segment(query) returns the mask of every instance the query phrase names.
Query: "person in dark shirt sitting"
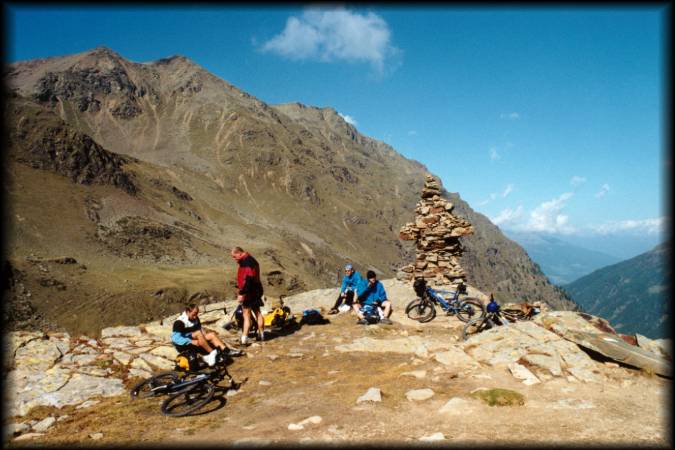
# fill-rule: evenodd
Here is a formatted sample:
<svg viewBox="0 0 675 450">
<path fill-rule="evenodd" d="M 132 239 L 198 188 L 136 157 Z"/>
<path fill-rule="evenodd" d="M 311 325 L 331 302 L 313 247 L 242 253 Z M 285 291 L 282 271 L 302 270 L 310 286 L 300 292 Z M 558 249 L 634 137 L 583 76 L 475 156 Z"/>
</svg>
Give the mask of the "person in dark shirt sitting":
<svg viewBox="0 0 675 450">
<path fill-rule="evenodd" d="M 204 332 L 198 316 L 199 312 L 199 307 L 195 304 L 190 304 L 174 323 L 171 336 L 172 342 L 178 346 L 193 345 L 204 349 L 208 354 L 202 358 L 210 366 L 214 366 L 219 351 L 226 354 L 230 351 L 217 334 L 211 331 Z"/>
</svg>

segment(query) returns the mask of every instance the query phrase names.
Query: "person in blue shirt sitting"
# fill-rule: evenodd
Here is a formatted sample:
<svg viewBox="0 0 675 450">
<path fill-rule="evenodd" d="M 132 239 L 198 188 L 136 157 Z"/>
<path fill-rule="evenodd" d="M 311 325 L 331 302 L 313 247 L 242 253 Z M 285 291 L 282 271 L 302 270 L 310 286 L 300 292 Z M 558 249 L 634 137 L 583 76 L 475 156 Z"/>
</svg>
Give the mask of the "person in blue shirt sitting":
<svg viewBox="0 0 675 450">
<path fill-rule="evenodd" d="M 358 294 L 357 301 L 353 306 L 359 318 L 358 324 L 367 324 L 368 322 L 363 313 L 362 308 L 373 308 L 382 307 L 384 316 L 380 321 L 381 323 L 388 324 L 392 323 L 389 317 L 392 312 L 392 307 L 391 303 L 388 299 L 384 288 L 381 282 L 377 280 L 375 272 L 371 270 L 367 272 L 367 279 L 362 282 L 357 291 Z"/>
<path fill-rule="evenodd" d="M 339 306 L 340 306 L 344 300 L 344 304 L 351 307 L 353 303 L 354 294 L 357 290 L 359 285 L 363 282 L 363 279 L 359 273 L 354 270 L 352 264 L 346 264 L 345 269 L 345 275 L 343 278 L 340 293 L 333 308 L 329 312 L 329 314 L 337 314 Z"/>
</svg>

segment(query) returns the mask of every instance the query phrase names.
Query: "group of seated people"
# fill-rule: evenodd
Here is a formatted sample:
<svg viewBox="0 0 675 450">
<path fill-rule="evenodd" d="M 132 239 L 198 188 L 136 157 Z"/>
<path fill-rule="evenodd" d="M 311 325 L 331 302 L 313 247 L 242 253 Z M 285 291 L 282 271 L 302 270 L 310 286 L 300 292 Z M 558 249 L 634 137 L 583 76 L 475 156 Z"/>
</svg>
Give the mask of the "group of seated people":
<svg viewBox="0 0 675 450">
<path fill-rule="evenodd" d="M 365 324 L 369 323 L 365 315 L 373 310 L 376 314 L 378 308 L 382 308 L 383 317 L 378 321 L 385 324 L 391 324 L 390 316 L 392 312 L 392 308 L 391 301 L 388 300 L 386 292 L 381 282 L 377 280 L 376 272 L 368 270 L 365 280 L 358 272 L 354 270 L 352 263 L 345 266 L 345 275 L 343 279 L 339 295 L 334 306 L 329 312 L 329 314 L 337 314 L 341 305 L 344 304 L 353 309 L 359 318 L 357 323 L 361 324 Z"/>
<path fill-rule="evenodd" d="M 369 324 L 366 315 L 378 314 L 378 308 L 382 309 L 382 317 L 378 321 L 387 325 L 392 323 L 389 317 L 392 312 L 392 306 L 387 297 L 384 287 L 372 270 L 368 271 L 365 279 L 357 272 L 353 268 L 352 264 L 346 264 L 345 269 L 345 275 L 343 279 L 339 296 L 329 314 L 336 314 L 343 303 L 357 314 L 359 324 Z M 173 324 L 171 339 L 173 344 L 179 352 L 191 349 L 203 354 L 204 361 L 210 366 L 214 366 L 223 355 L 238 356 L 243 354 L 241 351 L 228 347 L 215 332 L 204 330 L 199 319 L 199 307 L 195 304 L 189 304 Z"/>
</svg>

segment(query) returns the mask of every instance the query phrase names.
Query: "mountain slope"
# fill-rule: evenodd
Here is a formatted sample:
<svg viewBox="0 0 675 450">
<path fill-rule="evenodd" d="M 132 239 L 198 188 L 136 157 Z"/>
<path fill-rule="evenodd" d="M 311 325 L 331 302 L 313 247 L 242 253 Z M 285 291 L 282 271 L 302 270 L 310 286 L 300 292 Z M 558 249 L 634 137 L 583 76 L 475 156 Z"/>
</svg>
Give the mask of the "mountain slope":
<svg viewBox="0 0 675 450">
<path fill-rule="evenodd" d="M 531 259 L 535 261 L 550 280 L 557 285 L 568 284 L 581 277 L 588 274 L 597 269 L 619 262 L 619 258 L 600 252 L 592 250 L 566 242 L 554 236 L 531 233 L 524 233 L 509 231 L 505 231 L 506 235 L 524 248 L 527 252 Z"/>
<path fill-rule="evenodd" d="M 227 253 L 235 244 L 251 251 L 261 264 L 266 292 L 272 295 L 334 285 L 337 271 L 349 259 L 362 271 L 373 269 L 385 277 L 393 277 L 396 268 L 412 260 L 412 247 L 398 240 L 398 228 L 412 218 L 427 169 L 416 161 L 406 159 L 388 145 L 360 134 L 331 108 L 310 107 L 295 103 L 270 106 L 216 77 L 180 55 L 144 64 L 131 62 L 105 47 L 78 54 L 11 64 L 5 68 L 6 84 L 12 93 L 10 127 L 25 136 L 44 119 L 60 131 L 48 139 L 38 138 L 29 149 L 21 138 L 12 140 L 4 179 L 11 211 L 5 218 L 11 230 L 7 255 L 23 284 L 20 295 L 28 295 L 36 310 L 70 327 L 94 334 L 99 326 L 138 322 L 138 313 L 145 321 L 194 298 L 206 301 L 232 296 L 235 265 Z M 476 286 L 505 298 L 541 299 L 555 307 L 568 308 L 569 304 L 526 259 L 492 258 L 489 267 L 481 268 L 489 249 L 514 246 L 493 226 L 477 241 L 466 240 L 467 248 L 473 248 Z M 102 173 L 82 171 L 88 164 L 57 164 L 63 150 L 99 160 Z M 49 262 L 64 256 L 74 257 L 86 270 Z M 109 181 L 122 173 L 134 188 L 132 193 Z M 24 158 L 27 153 L 50 159 L 37 164 Z"/>
<path fill-rule="evenodd" d="M 660 338 L 671 337 L 670 323 L 672 315 L 669 294 L 671 274 L 667 258 L 670 251 L 670 243 L 666 242 L 643 254 L 630 259 L 598 270 L 564 287 L 571 297 L 581 305 L 583 309 L 591 314 L 606 317 L 617 331 L 628 334 L 639 333 L 651 338 Z"/>
</svg>

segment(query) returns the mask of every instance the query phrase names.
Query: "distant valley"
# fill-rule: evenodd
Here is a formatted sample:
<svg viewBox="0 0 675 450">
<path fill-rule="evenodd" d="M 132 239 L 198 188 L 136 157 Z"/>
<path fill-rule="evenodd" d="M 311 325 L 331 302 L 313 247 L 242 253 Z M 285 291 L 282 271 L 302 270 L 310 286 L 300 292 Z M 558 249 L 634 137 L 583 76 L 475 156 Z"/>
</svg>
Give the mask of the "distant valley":
<svg viewBox="0 0 675 450">
<path fill-rule="evenodd" d="M 527 252 L 530 257 L 540 266 L 542 271 L 549 279 L 553 283 L 560 286 L 570 283 L 600 268 L 619 262 L 622 258 L 568 242 L 552 235 L 519 232 L 504 230 L 507 236 L 520 244 Z"/>
<path fill-rule="evenodd" d="M 669 265 L 670 241 L 656 247 L 650 251 L 627 260 L 595 271 L 563 287 L 576 302 L 588 313 L 606 318 L 620 332 L 627 334 L 639 333 L 652 339 L 672 337 L 672 312 L 670 292 L 671 269 Z"/>
</svg>

